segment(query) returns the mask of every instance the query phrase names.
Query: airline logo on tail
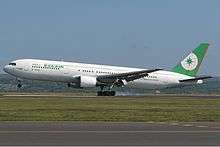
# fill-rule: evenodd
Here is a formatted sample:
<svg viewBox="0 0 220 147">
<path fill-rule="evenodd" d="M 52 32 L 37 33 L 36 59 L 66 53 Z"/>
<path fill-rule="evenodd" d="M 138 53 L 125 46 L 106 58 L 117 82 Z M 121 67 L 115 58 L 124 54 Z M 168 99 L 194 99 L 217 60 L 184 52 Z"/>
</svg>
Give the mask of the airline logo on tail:
<svg viewBox="0 0 220 147">
<path fill-rule="evenodd" d="M 189 54 L 181 63 L 182 67 L 186 70 L 191 71 L 195 69 L 196 69 L 196 68 L 198 64 L 198 57 L 193 53 Z"/>
<path fill-rule="evenodd" d="M 209 45 L 208 43 L 201 43 L 198 47 L 194 49 L 191 53 L 178 64 L 172 69 L 172 71 L 178 73 L 186 75 L 193 77 L 195 77 L 197 74 L 200 66 L 203 60 L 208 49 Z"/>
</svg>

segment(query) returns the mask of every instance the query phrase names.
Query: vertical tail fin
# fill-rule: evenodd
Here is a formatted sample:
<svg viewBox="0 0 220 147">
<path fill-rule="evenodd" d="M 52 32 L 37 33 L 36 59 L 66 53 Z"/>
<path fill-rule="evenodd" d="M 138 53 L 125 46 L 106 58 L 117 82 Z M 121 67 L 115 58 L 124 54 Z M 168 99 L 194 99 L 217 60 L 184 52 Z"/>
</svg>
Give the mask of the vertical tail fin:
<svg viewBox="0 0 220 147">
<path fill-rule="evenodd" d="M 198 47 L 185 58 L 178 64 L 172 69 L 172 72 L 174 72 L 190 76 L 195 77 L 197 74 L 200 66 L 206 53 L 208 49 L 209 44 L 207 43 L 201 43 Z"/>
</svg>

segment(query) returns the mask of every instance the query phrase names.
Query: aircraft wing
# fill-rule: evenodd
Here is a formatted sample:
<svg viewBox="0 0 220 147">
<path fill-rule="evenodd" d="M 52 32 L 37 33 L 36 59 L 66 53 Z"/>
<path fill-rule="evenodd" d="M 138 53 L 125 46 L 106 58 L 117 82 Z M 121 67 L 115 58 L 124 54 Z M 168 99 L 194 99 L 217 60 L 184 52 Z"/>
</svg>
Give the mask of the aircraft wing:
<svg viewBox="0 0 220 147">
<path fill-rule="evenodd" d="M 102 75 L 97 77 L 97 81 L 101 83 L 110 84 L 114 84 L 112 83 L 119 84 L 121 83 L 123 85 L 122 81 L 123 82 L 128 82 L 138 79 L 148 76 L 149 73 L 155 72 L 163 69 L 148 69 L 150 70 L 145 70 L 130 72 L 116 74 L 108 75 Z"/>
</svg>

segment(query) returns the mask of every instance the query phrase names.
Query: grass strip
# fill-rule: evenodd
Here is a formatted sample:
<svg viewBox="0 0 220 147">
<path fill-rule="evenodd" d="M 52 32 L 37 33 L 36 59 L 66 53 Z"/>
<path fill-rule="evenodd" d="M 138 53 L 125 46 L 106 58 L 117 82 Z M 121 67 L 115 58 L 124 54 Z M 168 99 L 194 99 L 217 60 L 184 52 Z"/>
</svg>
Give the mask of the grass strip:
<svg viewBox="0 0 220 147">
<path fill-rule="evenodd" d="M 214 122 L 216 121 L 220 121 L 220 99 L 214 99 L 208 98 L 204 99 L 185 97 L 187 98 L 173 97 L 172 98 L 166 97 L 157 97 L 152 98 L 148 97 L 144 98 L 131 98 L 121 97 L 109 98 L 105 97 L 93 98 L 76 98 L 54 97 L 33 97 L 27 97 L 23 98 L 19 97 L 12 97 L 8 98 L 3 96 L 0 99 L 0 121 L 100 121 L 123 122 L 146 122 L 150 121 L 161 122 L 191 122 L 210 121 Z"/>
</svg>

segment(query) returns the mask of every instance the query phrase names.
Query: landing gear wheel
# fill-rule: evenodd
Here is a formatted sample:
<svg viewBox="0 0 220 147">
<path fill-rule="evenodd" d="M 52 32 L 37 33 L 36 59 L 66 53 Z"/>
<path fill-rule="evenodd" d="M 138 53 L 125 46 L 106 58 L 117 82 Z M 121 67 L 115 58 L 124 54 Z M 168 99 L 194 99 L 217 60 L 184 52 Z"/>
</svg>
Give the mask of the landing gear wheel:
<svg viewBox="0 0 220 147">
<path fill-rule="evenodd" d="M 19 83 L 17 86 L 17 88 L 21 88 L 22 86 L 23 85 Z"/>
<path fill-rule="evenodd" d="M 98 91 L 97 94 L 97 96 L 115 96 L 116 94 L 116 92 L 114 91 Z"/>
</svg>

